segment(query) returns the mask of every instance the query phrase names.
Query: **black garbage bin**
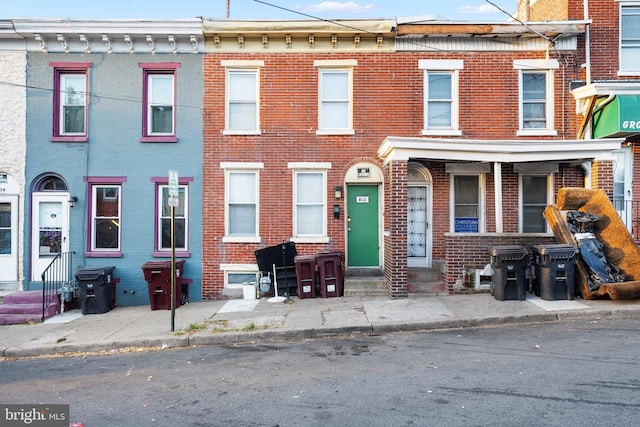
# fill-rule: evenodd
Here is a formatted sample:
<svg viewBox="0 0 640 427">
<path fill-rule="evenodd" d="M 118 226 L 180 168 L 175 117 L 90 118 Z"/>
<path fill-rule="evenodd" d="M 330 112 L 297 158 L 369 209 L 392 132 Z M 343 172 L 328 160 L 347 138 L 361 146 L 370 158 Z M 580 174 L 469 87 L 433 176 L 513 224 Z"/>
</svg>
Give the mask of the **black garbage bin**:
<svg viewBox="0 0 640 427">
<path fill-rule="evenodd" d="M 106 313 L 115 306 L 115 293 L 114 289 L 113 272 L 116 266 L 107 266 L 109 267 L 91 268 L 82 268 L 77 270 L 75 276 L 79 291 L 81 310 L 83 315 L 90 314 L 99 314 Z"/>
<path fill-rule="evenodd" d="M 512 245 L 508 246 L 496 246 L 491 248 L 491 263 L 493 270 L 493 275 L 490 289 L 496 300 L 525 300 L 526 269 L 529 261 L 529 251 L 525 247 L 517 245 Z"/>
<path fill-rule="evenodd" d="M 568 244 L 552 244 L 548 245 L 538 245 L 532 246 L 532 252 L 534 260 L 535 279 L 533 283 L 533 293 L 545 300 L 573 300 L 575 291 L 575 268 L 577 249 L 575 246 Z"/>
<path fill-rule="evenodd" d="M 167 309 L 171 309 L 171 297 L 172 265 L 171 261 L 149 261 L 142 266 L 145 279 L 148 284 L 148 288 L 151 310 Z M 174 307 L 177 308 L 181 305 L 182 299 L 182 282 L 185 260 L 175 260 L 176 278 L 176 291 L 174 297 Z"/>
</svg>

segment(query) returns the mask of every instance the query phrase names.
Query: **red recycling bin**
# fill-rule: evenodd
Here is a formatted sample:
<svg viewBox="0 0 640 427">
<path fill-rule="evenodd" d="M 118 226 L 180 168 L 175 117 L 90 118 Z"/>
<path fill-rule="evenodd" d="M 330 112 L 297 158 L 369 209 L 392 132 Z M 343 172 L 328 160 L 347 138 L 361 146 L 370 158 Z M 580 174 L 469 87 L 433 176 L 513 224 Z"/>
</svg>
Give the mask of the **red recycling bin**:
<svg viewBox="0 0 640 427">
<path fill-rule="evenodd" d="M 297 280 L 297 291 L 299 299 L 310 298 L 315 298 L 315 292 L 316 282 L 315 278 L 316 262 L 316 255 L 299 255 L 294 258 Z"/>
<path fill-rule="evenodd" d="M 171 261 L 151 261 L 144 264 L 142 267 L 145 279 L 148 284 L 149 299 L 152 310 L 165 309 L 171 309 Z M 182 280 L 185 260 L 178 260 L 175 262 L 176 270 L 176 290 L 174 298 L 176 308 L 181 305 L 182 295 Z"/>
<path fill-rule="evenodd" d="M 318 267 L 320 279 L 320 293 L 323 298 L 332 297 L 341 297 L 344 293 L 344 279 L 342 267 L 342 254 L 339 250 L 334 252 L 321 252 L 317 254 L 316 259 Z"/>
</svg>

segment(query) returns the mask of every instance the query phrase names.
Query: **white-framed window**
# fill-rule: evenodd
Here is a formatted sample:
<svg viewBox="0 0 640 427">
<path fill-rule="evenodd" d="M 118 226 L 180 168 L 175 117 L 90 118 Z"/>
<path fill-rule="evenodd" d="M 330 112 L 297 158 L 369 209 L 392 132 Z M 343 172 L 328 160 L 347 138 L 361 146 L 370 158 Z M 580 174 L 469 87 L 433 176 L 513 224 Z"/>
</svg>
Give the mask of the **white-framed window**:
<svg viewBox="0 0 640 427">
<path fill-rule="evenodd" d="M 515 60 L 514 67 L 519 72 L 519 127 L 518 136 L 537 136 L 544 135 L 553 136 L 558 134 L 554 127 L 554 87 L 553 70 L 559 67 L 558 60 Z"/>
<path fill-rule="evenodd" d="M 552 203 L 553 197 L 553 174 L 520 174 L 520 193 L 520 216 L 519 220 L 521 233 L 544 233 L 548 232 L 547 223 L 543 215 L 545 208 Z"/>
<path fill-rule="evenodd" d="M 92 63 L 67 63 L 56 62 L 48 64 L 54 69 L 54 88 L 53 99 L 54 103 L 53 114 L 53 129 L 51 141 L 58 142 L 86 142 L 88 138 L 88 77 Z"/>
<path fill-rule="evenodd" d="M 460 130 L 458 121 L 459 113 L 458 88 L 459 76 L 459 70 L 463 69 L 463 60 L 419 60 L 419 68 L 424 70 L 424 118 L 422 135 L 444 135 L 457 136 L 463 134 Z"/>
<path fill-rule="evenodd" d="M 169 204 L 169 185 L 160 183 L 157 187 L 157 193 L 156 198 L 157 202 L 156 213 L 156 251 L 162 252 L 171 250 L 171 207 Z M 176 251 L 189 251 L 188 231 L 189 229 L 188 221 L 189 201 L 188 185 L 178 185 L 178 204 L 174 208 L 174 242 Z"/>
<path fill-rule="evenodd" d="M 177 69 L 181 67 L 181 63 L 140 63 L 139 67 L 143 69 L 143 117 L 141 142 L 177 142 L 176 125 L 177 73 Z"/>
<path fill-rule="evenodd" d="M 264 66 L 264 61 L 254 61 L 250 60 L 246 61 L 238 60 L 240 61 L 221 61 L 222 66 L 224 66 L 226 71 L 225 122 L 224 134 L 236 135 L 255 135 L 260 134 L 260 73 L 259 75 L 260 67 Z"/>
<path fill-rule="evenodd" d="M 327 171 L 331 166 L 326 163 L 290 163 L 289 168 L 293 170 L 293 239 L 297 242 L 315 242 L 324 243 L 328 242 L 327 231 Z"/>
<path fill-rule="evenodd" d="M 329 135 L 334 134 L 354 134 L 353 125 L 353 68 L 358 62 L 354 60 L 332 60 L 320 61 L 313 62 L 319 71 L 318 84 L 318 129 L 317 134 Z"/>
<path fill-rule="evenodd" d="M 450 176 L 450 228 L 451 232 L 462 233 L 481 233 L 486 231 L 485 217 L 486 179 L 486 175 L 490 170 L 490 166 L 485 163 L 455 163 L 446 165 L 446 169 Z"/>
<path fill-rule="evenodd" d="M 241 289 L 242 285 L 249 282 L 255 282 L 258 278 L 259 273 L 257 264 L 220 264 L 219 268 L 224 272 L 224 288 L 229 289 Z"/>
<path fill-rule="evenodd" d="M 92 199 L 91 200 L 91 225 L 92 229 L 91 238 L 91 251 L 121 252 L 121 184 L 93 184 L 91 188 Z"/>
<path fill-rule="evenodd" d="M 619 75 L 640 75 L 640 2 L 636 1 L 628 1 L 620 0 L 620 38 L 619 61 Z"/>
<path fill-rule="evenodd" d="M 225 235 L 222 241 L 229 242 L 260 242 L 259 231 L 259 171 L 265 166 L 261 163 L 229 163 L 221 163 L 221 168 L 225 170 Z"/>
</svg>

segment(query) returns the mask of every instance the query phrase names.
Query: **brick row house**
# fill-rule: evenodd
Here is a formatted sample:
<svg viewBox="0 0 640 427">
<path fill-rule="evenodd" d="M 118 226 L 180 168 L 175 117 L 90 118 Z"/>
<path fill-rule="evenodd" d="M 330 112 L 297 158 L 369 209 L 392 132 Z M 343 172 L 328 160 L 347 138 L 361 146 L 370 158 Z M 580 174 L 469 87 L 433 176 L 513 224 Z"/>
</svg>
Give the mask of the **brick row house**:
<svg viewBox="0 0 640 427">
<path fill-rule="evenodd" d="M 24 131 L 24 171 L 7 169 L 4 155 L 0 172 L 14 172 L 24 181 L 19 210 L 24 212 L 24 230 L 15 234 L 24 254 L 22 262 L 16 265 L 22 279 L 21 288 L 25 290 L 40 289 L 43 272 L 60 253 L 70 255 L 71 265 L 64 280 L 72 280 L 74 272 L 80 268 L 115 267 L 117 305 L 121 306 L 147 304 L 150 298 L 141 266 L 148 261 L 171 259 L 168 207 L 168 172 L 175 169 L 179 174 L 178 193 L 179 205 L 176 211 L 176 258 L 185 260 L 184 276 L 191 285 L 188 298 L 200 301 L 202 207 L 202 56 L 204 48 L 200 19 L 178 20 L 124 20 L 14 19 L 5 37 L 23 50 L 13 57 L 15 77 L 24 78 L 15 84 L 24 94 L 24 125 L 12 134 L 2 133 L 3 147 L 8 136 L 20 147 L 20 131 Z M 14 108 L 18 109 L 20 98 L 16 95 Z"/>
<path fill-rule="evenodd" d="M 460 279 L 466 270 L 483 268 L 488 262 L 491 245 L 548 243 L 554 241 L 541 212 L 562 186 L 613 186 L 611 151 L 620 147 L 621 139 L 577 140 L 577 118 L 570 84 L 584 73 L 579 63 L 578 40 L 585 35 L 588 20 L 557 20 L 545 22 L 462 23 L 429 21 L 408 23 L 382 20 L 317 22 L 283 21 L 205 21 L 204 167 L 203 296 L 215 296 L 235 287 L 256 273 L 254 250 L 286 242 L 295 241 L 298 253 L 311 254 L 321 251 L 343 251 L 346 274 L 363 270 L 383 274 L 390 297 L 407 297 L 407 268 L 411 266 L 442 269 L 449 293 L 460 291 Z"/>
</svg>

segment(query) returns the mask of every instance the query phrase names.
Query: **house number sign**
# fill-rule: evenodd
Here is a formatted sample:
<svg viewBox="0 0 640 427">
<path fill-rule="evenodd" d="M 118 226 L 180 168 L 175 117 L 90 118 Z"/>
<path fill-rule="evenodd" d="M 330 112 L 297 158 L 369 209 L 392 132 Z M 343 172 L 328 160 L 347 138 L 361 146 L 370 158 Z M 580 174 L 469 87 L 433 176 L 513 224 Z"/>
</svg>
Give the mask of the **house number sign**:
<svg viewBox="0 0 640 427">
<path fill-rule="evenodd" d="M 369 203 L 369 196 L 356 196 L 356 203 L 362 203 L 366 204 Z"/>
</svg>

